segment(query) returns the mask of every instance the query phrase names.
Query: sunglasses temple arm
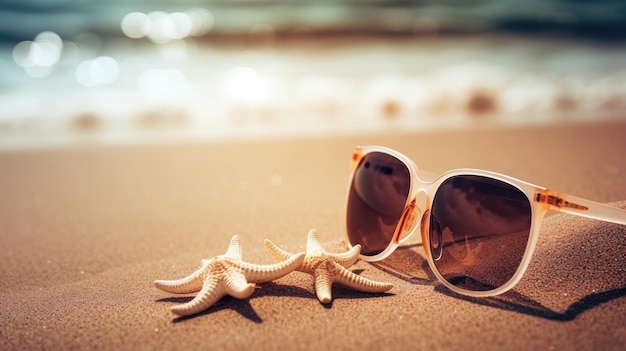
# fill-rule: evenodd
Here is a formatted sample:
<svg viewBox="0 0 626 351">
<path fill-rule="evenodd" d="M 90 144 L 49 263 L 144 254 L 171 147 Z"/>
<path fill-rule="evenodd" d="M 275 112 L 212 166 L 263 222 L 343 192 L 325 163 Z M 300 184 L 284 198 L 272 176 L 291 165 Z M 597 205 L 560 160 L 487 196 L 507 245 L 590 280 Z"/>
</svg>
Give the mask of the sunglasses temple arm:
<svg viewBox="0 0 626 351">
<path fill-rule="evenodd" d="M 564 202 L 561 204 L 554 206 L 558 210 L 570 214 L 619 224 L 626 225 L 626 211 L 621 209 L 604 204 L 581 198 L 569 195 L 562 195 Z"/>
<path fill-rule="evenodd" d="M 539 191 L 536 194 L 536 201 L 546 203 L 550 205 L 549 209 L 551 209 L 575 215 L 619 224 L 626 225 L 626 210 L 621 209 L 604 204 L 570 195 Z M 419 178 L 427 182 L 436 180 L 440 175 L 429 171 L 419 170 Z"/>
</svg>

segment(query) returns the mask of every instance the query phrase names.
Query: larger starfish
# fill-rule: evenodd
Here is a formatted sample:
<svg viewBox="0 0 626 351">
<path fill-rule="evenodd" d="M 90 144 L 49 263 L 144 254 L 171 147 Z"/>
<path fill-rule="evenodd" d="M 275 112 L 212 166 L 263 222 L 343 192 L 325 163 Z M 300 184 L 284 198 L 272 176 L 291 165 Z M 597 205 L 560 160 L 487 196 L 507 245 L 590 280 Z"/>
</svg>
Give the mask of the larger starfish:
<svg viewBox="0 0 626 351">
<path fill-rule="evenodd" d="M 227 294 L 239 299 L 248 298 L 255 290 L 255 283 L 268 282 L 279 278 L 291 272 L 303 262 L 304 253 L 291 256 L 288 260 L 270 265 L 253 264 L 242 261 L 242 254 L 239 236 L 235 234 L 231 240 L 227 252 L 223 255 L 217 256 L 211 259 L 203 259 L 199 269 L 187 277 L 177 280 L 155 280 L 154 283 L 157 288 L 171 293 L 184 294 L 199 291 L 196 297 L 189 302 L 172 307 L 172 313 L 181 316 L 186 316 L 198 313 L 210 307 Z"/>
<path fill-rule="evenodd" d="M 332 300 L 332 294 L 331 290 L 333 282 L 339 283 L 353 289 L 364 292 L 381 293 L 390 290 L 394 285 L 390 283 L 380 282 L 373 281 L 362 277 L 346 269 L 353 265 L 358 259 L 360 252 L 360 245 L 353 246 L 349 251 L 342 253 L 329 253 L 322 248 L 316 230 L 311 229 L 308 234 L 306 249 L 306 255 L 301 265 L 295 269 L 313 276 L 316 295 L 319 301 L 324 304 L 329 304 Z M 284 261 L 292 259 L 295 255 L 281 249 L 269 240 L 265 240 L 265 245 L 267 249 L 274 258 L 279 261 Z"/>
</svg>

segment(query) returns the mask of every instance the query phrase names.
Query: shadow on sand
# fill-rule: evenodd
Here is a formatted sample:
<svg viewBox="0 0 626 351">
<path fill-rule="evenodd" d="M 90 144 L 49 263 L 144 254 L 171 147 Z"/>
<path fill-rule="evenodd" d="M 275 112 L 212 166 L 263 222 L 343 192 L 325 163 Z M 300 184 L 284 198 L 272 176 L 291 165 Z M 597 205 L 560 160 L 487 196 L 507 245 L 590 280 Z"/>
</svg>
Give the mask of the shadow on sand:
<svg viewBox="0 0 626 351">
<path fill-rule="evenodd" d="M 413 284 L 434 286 L 435 291 L 445 295 L 477 304 L 492 307 L 556 321 L 565 322 L 573 320 L 582 313 L 608 302 L 626 296 L 626 287 L 620 287 L 600 292 L 595 292 L 585 296 L 571 304 L 564 312 L 555 311 L 542 305 L 540 301 L 534 300 L 514 290 L 509 291 L 499 296 L 479 298 L 461 295 L 451 291 L 437 281 L 424 257 L 410 248 L 418 245 L 413 245 L 408 247 L 401 247 L 384 262 L 371 264 L 375 267 L 398 278 Z M 408 270 L 406 268 L 406 262 L 415 262 L 414 267 Z"/>
<path fill-rule="evenodd" d="M 259 324 L 263 322 L 262 318 L 258 314 L 254 309 L 250 303 L 251 299 L 267 296 L 291 297 L 317 299 L 313 291 L 303 288 L 290 285 L 283 285 L 271 282 L 259 284 L 254 294 L 248 299 L 240 300 L 227 295 L 214 305 L 207 309 L 194 315 L 178 317 L 171 322 L 178 323 L 201 316 L 215 313 L 219 311 L 228 309 L 233 310 L 252 322 Z M 340 285 L 335 285 L 333 288 L 333 301 L 336 299 L 352 299 L 373 298 L 394 295 L 390 293 L 366 293 L 355 291 Z M 188 302 L 192 300 L 195 296 L 174 296 L 156 300 L 156 302 L 162 302 L 180 304 Z M 332 301 L 328 304 L 319 304 L 326 309 L 332 308 Z M 363 270 L 354 270 L 354 274 L 360 274 Z"/>
</svg>

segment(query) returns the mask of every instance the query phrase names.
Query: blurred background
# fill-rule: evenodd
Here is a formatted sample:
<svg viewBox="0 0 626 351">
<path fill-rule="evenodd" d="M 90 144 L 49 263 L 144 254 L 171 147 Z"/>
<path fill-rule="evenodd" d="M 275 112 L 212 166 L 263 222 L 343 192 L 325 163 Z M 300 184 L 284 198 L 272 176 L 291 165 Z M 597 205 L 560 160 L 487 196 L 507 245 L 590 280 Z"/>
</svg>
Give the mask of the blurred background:
<svg viewBox="0 0 626 351">
<path fill-rule="evenodd" d="M 118 143 L 178 140 L 286 137 L 380 131 L 462 128 L 487 124 L 520 125 L 612 119 L 626 121 L 626 2 L 617 0 L 177 0 L 0 0 L 0 150 L 91 143 Z"/>
</svg>

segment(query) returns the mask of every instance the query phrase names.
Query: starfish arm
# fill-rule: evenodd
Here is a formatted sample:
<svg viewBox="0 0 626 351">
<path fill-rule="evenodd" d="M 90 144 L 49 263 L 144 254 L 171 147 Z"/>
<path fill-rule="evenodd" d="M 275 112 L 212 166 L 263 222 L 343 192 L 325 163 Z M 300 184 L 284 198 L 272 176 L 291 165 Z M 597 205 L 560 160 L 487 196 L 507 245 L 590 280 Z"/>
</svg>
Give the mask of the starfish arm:
<svg viewBox="0 0 626 351">
<path fill-rule="evenodd" d="M 229 257 L 232 258 L 241 259 L 242 257 L 242 250 L 240 242 L 240 238 L 239 235 L 233 235 L 229 244 L 227 251 L 223 256 Z"/>
<path fill-rule="evenodd" d="M 306 250 L 306 254 L 309 255 L 314 253 L 319 250 L 323 250 L 323 249 L 319 240 L 319 237 L 316 230 L 315 229 L 311 229 L 308 234 L 307 239 Z"/>
<path fill-rule="evenodd" d="M 370 280 L 366 278 L 360 276 L 344 268 L 333 262 L 338 273 L 335 277 L 335 282 L 346 286 L 355 290 L 362 291 L 360 292 L 379 293 L 384 292 L 389 290 L 393 287 L 393 283 L 379 282 Z"/>
<path fill-rule="evenodd" d="M 255 284 L 247 281 L 245 276 L 242 273 L 231 270 L 223 279 L 224 285 L 224 289 L 225 293 L 234 297 L 238 299 L 243 299 L 247 298 L 252 295 L 255 289 Z"/>
<path fill-rule="evenodd" d="M 222 298 L 225 294 L 224 288 L 218 283 L 220 282 L 218 278 L 214 276 L 205 278 L 203 287 L 195 298 L 186 303 L 172 307 L 171 310 L 174 314 L 181 316 L 186 316 L 198 313 L 210 307 Z"/>
<path fill-rule="evenodd" d="M 299 253 L 290 256 L 285 260 L 274 264 L 268 265 L 254 264 L 241 261 L 233 262 L 231 264 L 241 269 L 247 281 L 255 283 L 268 282 L 282 277 L 292 272 L 300 267 L 304 259 L 304 253 Z"/>
<path fill-rule="evenodd" d="M 341 253 L 329 253 L 330 256 L 334 258 L 335 262 L 346 268 L 352 266 L 359 258 L 361 247 L 359 244 L 352 247 L 349 251 Z"/>
<path fill-rule="evenodd" d="M 270 240 L 266 239 L 264 242 L 265 246 L 267 250 L 273 258 L 277 261 L 284 261 L 288 259 L 294 255 L 280 248 Z"/>
<path fill-rule="evenodd" d="M 210 260 L 202 260 L 202 267 L 190 275 L 186 277 L 176 280 L 156 280 L 153 282 L 156 287 L 161 290 L 172 293 L 183 294 L 195 292 L 201 290 L 203 284 L 202 280 L 204 271 Z"/>
<path fill-rule="evenodd" d="M 315 281 L 315 289 L 316 295 L 319 301 L 324 304 L 329 304 L 332 300 L 332 286 L 334 278 L 333 273 L 329 268 L 328 270 L 329 265 L 323 265 L 322 267 L 318 267 L 313 273 Z"/>
</svg>

